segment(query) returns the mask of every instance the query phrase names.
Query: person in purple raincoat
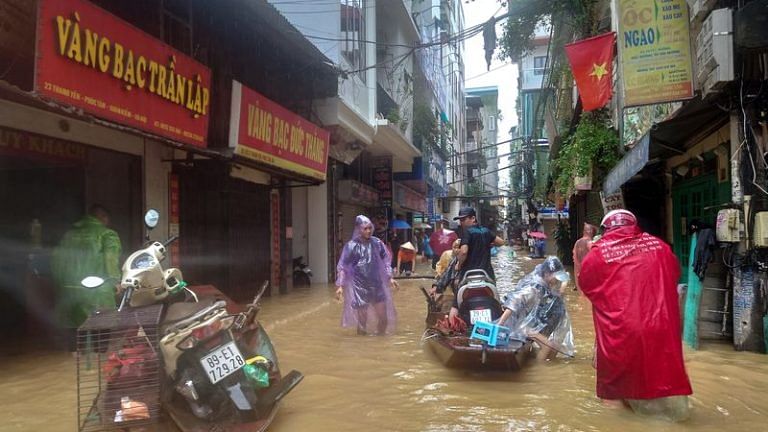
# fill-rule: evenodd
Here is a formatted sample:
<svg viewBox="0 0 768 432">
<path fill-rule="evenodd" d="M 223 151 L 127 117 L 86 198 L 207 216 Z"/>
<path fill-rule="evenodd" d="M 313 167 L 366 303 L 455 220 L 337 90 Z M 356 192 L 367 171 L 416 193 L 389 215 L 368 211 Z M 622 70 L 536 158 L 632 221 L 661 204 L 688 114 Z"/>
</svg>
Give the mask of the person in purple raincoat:
<svg viewBox="0 0 768 432">
<path fill-rule="evenodd" d="M 384 243 L 376 237 L 372 236 L 374 226 L 366 216 L 358 215 L 355 221 L 355 227 L 352 239 L 345 244 L 337 267 L 336 296 L 343 301 L 342 327 L 356 327 L 358 334 L 376 333 L 380 335 L 393 333 L 396 322 L 396 318 L 391 289 L 397 289 L 397 284 L 393 277 L 390 265 L 392 259 Z M 371 325 L 375 318 L 376 326 Z"/>
</svg>

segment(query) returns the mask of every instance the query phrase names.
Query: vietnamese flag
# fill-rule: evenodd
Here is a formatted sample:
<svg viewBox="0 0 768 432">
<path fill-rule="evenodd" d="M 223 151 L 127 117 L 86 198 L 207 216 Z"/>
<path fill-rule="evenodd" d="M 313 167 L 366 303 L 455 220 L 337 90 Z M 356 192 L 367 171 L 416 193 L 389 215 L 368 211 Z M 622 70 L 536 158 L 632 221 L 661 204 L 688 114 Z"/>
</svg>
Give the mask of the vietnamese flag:
<svg viewBox="0 0 768 432">
<path fill-rule="evenodd" d="M 582 40 L 565 46 L 566 54 L 570 62 L 573 74 L 582 102 L 583 111 L 591 111 L 605 106 L 612 96 L 612 73 L 613 57 L 616 35 L 613 31 L 605 34 Z"/>
</svg>

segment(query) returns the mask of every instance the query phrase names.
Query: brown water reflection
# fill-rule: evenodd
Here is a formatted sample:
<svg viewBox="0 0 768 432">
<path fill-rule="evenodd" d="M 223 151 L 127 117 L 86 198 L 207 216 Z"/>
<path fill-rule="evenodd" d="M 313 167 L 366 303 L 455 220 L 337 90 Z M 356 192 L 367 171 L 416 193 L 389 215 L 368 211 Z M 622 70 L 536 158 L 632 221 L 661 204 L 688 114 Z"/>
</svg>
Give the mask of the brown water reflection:
<svg viewBox="0 0 768 432">
<path fill-rule="evenodd" d="M 575 292 L 568 292 L 569 308 L 574 325 L 577 353 L 575 359 L 530 364 L 518 373 L 484 374 L 447 370 L 421 345 L 425 304 L 417 286 L 429 283 L 425 280 L 407 280 L 395 297 L 399 322 L 398 332 L 392 337 L 360 337 L 339 328 L 341 306 L 332 299 L 332 287 L 318 287 L 265 301 L 261 317 L 275 344 L 284 370 L 299 369 L 306 378 L 286 399 L 270 431 L 619 431 L 626 432 L 653 430 L 664 431 L 766 430 L 768 404 L 764 391 L 768 386 L 768 368 L 765 355 L 734 352 L 729 345 L 706 345 L 700 352 L 686 351 L 686 363 L 694 387 L 692 419 L 679 425 L 638 417 L 627 410 L 604 407 L 595 397 L 591 354 L 593 331 L 589 302 Z M 68 354 L 28 354 L 3 358 L 4 367 L 0 371 L 0 431 L 75 430 L 75 363 Z M 529 267 L 532 261 L 512 259 L 503 250 L 497 272 L 502 292 Z"/>
</svg>

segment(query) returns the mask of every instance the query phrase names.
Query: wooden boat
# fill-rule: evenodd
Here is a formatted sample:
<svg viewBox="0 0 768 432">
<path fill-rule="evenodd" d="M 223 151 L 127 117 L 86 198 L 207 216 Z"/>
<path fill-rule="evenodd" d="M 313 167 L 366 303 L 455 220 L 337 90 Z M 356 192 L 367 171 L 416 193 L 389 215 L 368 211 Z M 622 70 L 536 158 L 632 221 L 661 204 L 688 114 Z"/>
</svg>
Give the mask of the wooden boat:
<svg viewBox="0 0 768 432">
<path fill-rule="evenodd" d="M 447 336 L 436 328 L 436 323 L 445 316 L 444 305 L 451 303 L 450 298 L 446 301 L 434 300 L 424 291 L 425 296 L 427 297 L 428 309 L 426 321 L 427 327 L 423 340 L 427 346 L 446 367 L 460 369 L 483 370 L 497 370 L 516 371 L 523 367 L 534 351 L 534 347 L 531 341 L 512 341 L 507 347 L 491 347 L 476 341 L 472 341 L 467 335 L 455 336 Z"/>
<path fill-rule="evenodd" d="M 433 328 L 429 328 L 425 336 L 426 344 L 446 367 L 462 369 L 483 370 L 499 370 L 516 371 L 524 366 L 533 349 L 532 343 L 528 341 L 524 342 L 514 341 L 505 347 L 491 347 L 484 344 L 475 344 L 466 336 L 446 336 Z"/>
</svg>

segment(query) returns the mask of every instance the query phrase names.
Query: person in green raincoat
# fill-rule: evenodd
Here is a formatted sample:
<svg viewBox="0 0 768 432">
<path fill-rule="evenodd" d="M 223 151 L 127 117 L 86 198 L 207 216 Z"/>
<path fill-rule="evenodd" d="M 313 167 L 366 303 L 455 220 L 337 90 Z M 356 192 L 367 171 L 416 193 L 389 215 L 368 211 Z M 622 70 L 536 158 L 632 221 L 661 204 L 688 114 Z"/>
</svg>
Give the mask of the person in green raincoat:
<svg viewBox="0 0 768 432">
<path fill-rule="evenodd" d="M 86 216 L 73 224 L 72 228 L 65 233 L 58 247 L 54 250 L 51 263 L 52 275 L 59 288 L 56 308 L 59 321 L 64 328 L 72 332 L 78 328 L 95 309 L 104 308 L 115 308 L 115 286 L 114 279 L 95 289 L 84 288 L 80 283 L 86 276 L 98 276 L 105 279 L 113 278 L 119 281 L 121 276 L 119 261 L 121 253 L 121 242 L 117 233 L 109 227 L 109 213 L 103 206 L 93 205 Z M 74 337 L 73 332 L 69 337 Z"/>
</svg>

